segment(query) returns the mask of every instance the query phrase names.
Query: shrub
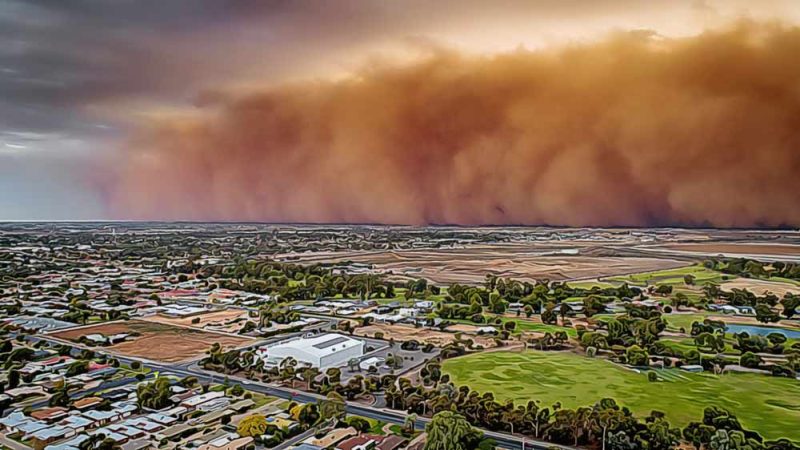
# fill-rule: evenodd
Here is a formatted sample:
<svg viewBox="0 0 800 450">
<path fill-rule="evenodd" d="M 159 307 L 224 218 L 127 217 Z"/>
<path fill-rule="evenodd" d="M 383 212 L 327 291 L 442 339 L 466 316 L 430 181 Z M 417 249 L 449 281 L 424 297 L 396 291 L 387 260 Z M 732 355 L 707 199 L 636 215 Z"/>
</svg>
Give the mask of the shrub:
<svg viewBox="0 0 800 450">
<path fill-rule="evenodd" d="M 751 352 L 745 352 L 740 358 L 740 365 L 744 367 L 751 368 L 758 368 L 761 364 L 763 362 L 761 357 Z"/>
</svg>

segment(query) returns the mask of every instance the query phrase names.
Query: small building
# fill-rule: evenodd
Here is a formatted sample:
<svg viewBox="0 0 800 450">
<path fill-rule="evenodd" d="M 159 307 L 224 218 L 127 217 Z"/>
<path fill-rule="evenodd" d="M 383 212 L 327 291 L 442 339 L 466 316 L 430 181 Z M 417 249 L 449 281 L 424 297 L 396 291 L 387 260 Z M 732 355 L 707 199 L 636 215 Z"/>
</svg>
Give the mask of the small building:
<svg viewBox="0 0 800 450">
<path fill-rule="evenodd" d="M 383 439 L 381 436 L 375 436 L 367 434 L 363 434 L 358 436 L 352 437 L 341 442 L 335 447 L 335 450 L 370 450 L 376 447 Z"/>
<path fill-rule="evenodd" d="M 50 426 L 50 427 L 42 429 L 30 435 L 29 439 L 35 448 L 43 448 L 47 445 L 53 442 L 74 436 L 76 433 L 74 429 L 58 426 Z"/>
<path fill-rule="evenodd" d="M 207 402 L 217 399 L 219 399 L 225 396 L 224 392 L 218 391 L 214 391 L 192 396 L 182 401 L 181 401 L 180 405 L 190 411 L 195 409 L 199 406 Z"/>
<path fill-rule="evenodd" d="M 239 437 L 233 433 L 231 435 L 222 437 L 200 446 L 198 450 L 240 450 L 245 448 L 253 442 L 253 437 Z"/>
<path fill-rule="evenodd" d="M 93 426 L 94 422 L 93 420 L 87 418 L 77 414 L 71 414 L 59 422 L 59 425 L 70 428 L 74 430 L 78 433 L 85 431 L 89 427 Z"/>
<path fill-rule="evenodd" d="M 89 439 L 89 436 L 86 434 L 79 434 L 68 440 L 60 442 L 56 444 L 52 444 L 45 447 L 45 450 L 77 450 L 83 442 Z"/>
<path fill-rule="evenodd" d="M 317 439 L 313 438 L 306 440 L 308 444 L 323 448 L 328 448 L 333 446 L 346 439 L 356 435 L 359 433 L 352 427 L 345 428 L 335 428 L 322 437 Z"/>
<path fill-rule="evenodd" d="M 86 397 L 73 401 L 73 407 L 78 410 L 88 410 L 99 404 L 103 402 L 103 399 L 96 397 L 90 396 L 92 397 Z"/>
<path fill-rule="evenodd" d="M 145 438 L 141 438 L 143 439 L 138 439 L 130 441 L 124 444 L 122 444 L 121 449 L 124 450 L 146 450 L 150 449 L 155 448 L 152 442 Z"/>
<path fill-rule="evenodd" d="M 47 422 L 53 422 L 61 419 L 67 416 L 67 409 L 62 407 L 52 407 L 48 408 L 44 408 L 36 410 L 30 413 L 30 416 L 35 419 Z"/>
</svg>

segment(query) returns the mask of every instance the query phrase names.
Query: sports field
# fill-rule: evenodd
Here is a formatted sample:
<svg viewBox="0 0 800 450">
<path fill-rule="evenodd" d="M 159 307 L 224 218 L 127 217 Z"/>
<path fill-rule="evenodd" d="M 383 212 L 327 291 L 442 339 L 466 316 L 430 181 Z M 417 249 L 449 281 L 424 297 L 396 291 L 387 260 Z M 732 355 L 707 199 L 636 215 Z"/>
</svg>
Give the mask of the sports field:
<svg viewBox="0 0 800 450">
<path fill-rule="evenodd" d="M 550 405 L 557 401 L 568 407 L 589 406 L 601 398 L 611 397 L 637 414 L 644 415 L 655 409 L 665 413 L 673 424 L 683 426 L 694 420 L 701 420 L 704 407 L 714 405 L 727 408 L 737 415 L 745 427 L 759 432 L 767 438 L 785 437 L 800 441 L 800 384 L 795 380 L 756 374 L 729 373 L 722 376 L 689 373 L 675 369 L 659 371 L 662 381 L 654 383 L 648 381 L 646 376 L 599 358 L 594 359 L 563 352 L 541 352 L 528 350 L 524 352 L 495 352 L 481 353 L 445 360 L 443 369 L 457 385 L 467 385 L 480 392 L 492 392 L 498 400 L 512 399 L 523 404 L 530 400 L 541 400 L 543 404 Z"/>
</svg>

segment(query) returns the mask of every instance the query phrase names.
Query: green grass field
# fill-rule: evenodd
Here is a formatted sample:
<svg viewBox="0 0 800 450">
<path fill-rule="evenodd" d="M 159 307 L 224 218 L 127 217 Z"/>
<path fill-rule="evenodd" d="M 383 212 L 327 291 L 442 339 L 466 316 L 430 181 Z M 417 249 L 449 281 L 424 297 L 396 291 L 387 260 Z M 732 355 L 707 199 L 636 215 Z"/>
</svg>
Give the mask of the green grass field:
<svg viewBox="0 0 800 450">
<path fill-rule="evenodd" d="M 583 280 L 579 281 L 570 281 L 567 283 L 569 287 L 576 288 L 591 289 L 592 287 L 607 288 L 611 288 L 619 286 L 622 283 L 612 283 L 604 281 L 592 280 Z"/>
<path fill-rule="evenodd" d="M 612 397 L 638 415 L 646 415 L 652 410 L 664 411 L 674 425 L 684 426 L 690 421 L 701 420 L 704 407 L 714 405 L 727 408 L 736 414 L 744 425 L 771 439 L 785 437 L 800 441 L 800 384 L 795 380 L 756 374 L 731 373 L 721 376 L 704 373 L 694 374 L 674 369 L 662 371 L 661 376 L 664 381 L 654 383 L 648 382 L 645 374 L 637 373 L 599 358 L 593 359 L 570 353 L 542 352 L 529 350 L 524 352 L 500 352 L 482 353 L 446 360 L 443 369 L 457 385 L 467 385 L 480 392 L 491 391 L 498 400 L 512 399 L 523 404 L 529 400 L 540 400 L 546 405 L 559 402 L 568 407 L 589 406 L 601 398 Z"/>
<path fill-rule="evenodd" d="M 563 327 L 558 325 L 544 324 L 527 320 L 524 318 L 514 319 L 504 319 L 504 322 L 510 320 L 517 322 L 516 331 L 528 331 L 544 333 L 548 332 L 553 333 L 560 331 L 565 331 L 567 335 L 574 338 L 577 337 L 577 333 L 575 329 L 570 327 Z"/>
<path fill-rule="evenodd" d="M 685 275 L 691 275 L 695 277 L 694 285 L 701 286 L 706 282 L 721 283 L 725 275 L 714 270 L 708 269 L 700 265 L 693 265 L 678 268 L 649 272 L 645 272 L 622 276 L 617 276 L 604 278 L 603 281 L 612 282 L 626 282 L 633 285 L 643 286 L 647 284 L 683 285 Z M 728 274 L 731 280 L 736 277 Z"/>
</svg>

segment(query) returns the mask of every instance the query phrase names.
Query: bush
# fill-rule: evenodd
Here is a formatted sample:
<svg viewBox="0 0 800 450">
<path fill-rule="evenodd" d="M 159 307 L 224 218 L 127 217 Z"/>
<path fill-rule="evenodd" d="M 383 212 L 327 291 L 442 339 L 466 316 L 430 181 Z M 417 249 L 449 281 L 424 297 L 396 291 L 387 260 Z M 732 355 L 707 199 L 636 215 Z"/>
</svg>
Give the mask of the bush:
<svg viewBox="0 0 800 450">
<path fill-rule="evenodd" d="M 244 394 L 244 389 L 241 385 L 237 384 L 232 386 L 229 390 L 230 395 L 235 396 L 240 396 Z"/>
<path fill-rule="evenodd" d="M 626 350 L 626 357 L 627 363 L 633 366 L 647 366 L 649 363 L 649 356 L 646 350 L 643 349 L 637 345 L 633 345 Z"/>
<path fill-rule="evenodd" d="M 130 365 L 131 369 L 135 370 L 139 370 L 141 367 L 141 363 L 138 361 L 133 361 Z"/>
<path fill-rule="evenodd" d="M 751 352 L 745 352 L 740 358 L 740 365 L 747 368 L 752 368 L 757 369 L 761 365 L 763 361 L 761 357 Z"/>
<path fill-rule="evenodd" d="M 586 348 L 586 353 L 588 357 L 595 357 L 597 352 L 597 348 L 591 346 Z"/>
<path fill-rule="evenodd" d="M 352 427 L 356 430 L 360 432 L 364 432 L 368 431 L 371 427 L 369 422 L 365 419 L 360 417 L 354 416 L 346 419 L 346 423 Z"/>
<path fill-rule="evenodd" d="M 649 373 L 648 371 L 647 377 L 649 382 L 654 382 L 658 381 L 658 377 L 656 373 L 657 372 L 650 371 Z"/>
</svg>

